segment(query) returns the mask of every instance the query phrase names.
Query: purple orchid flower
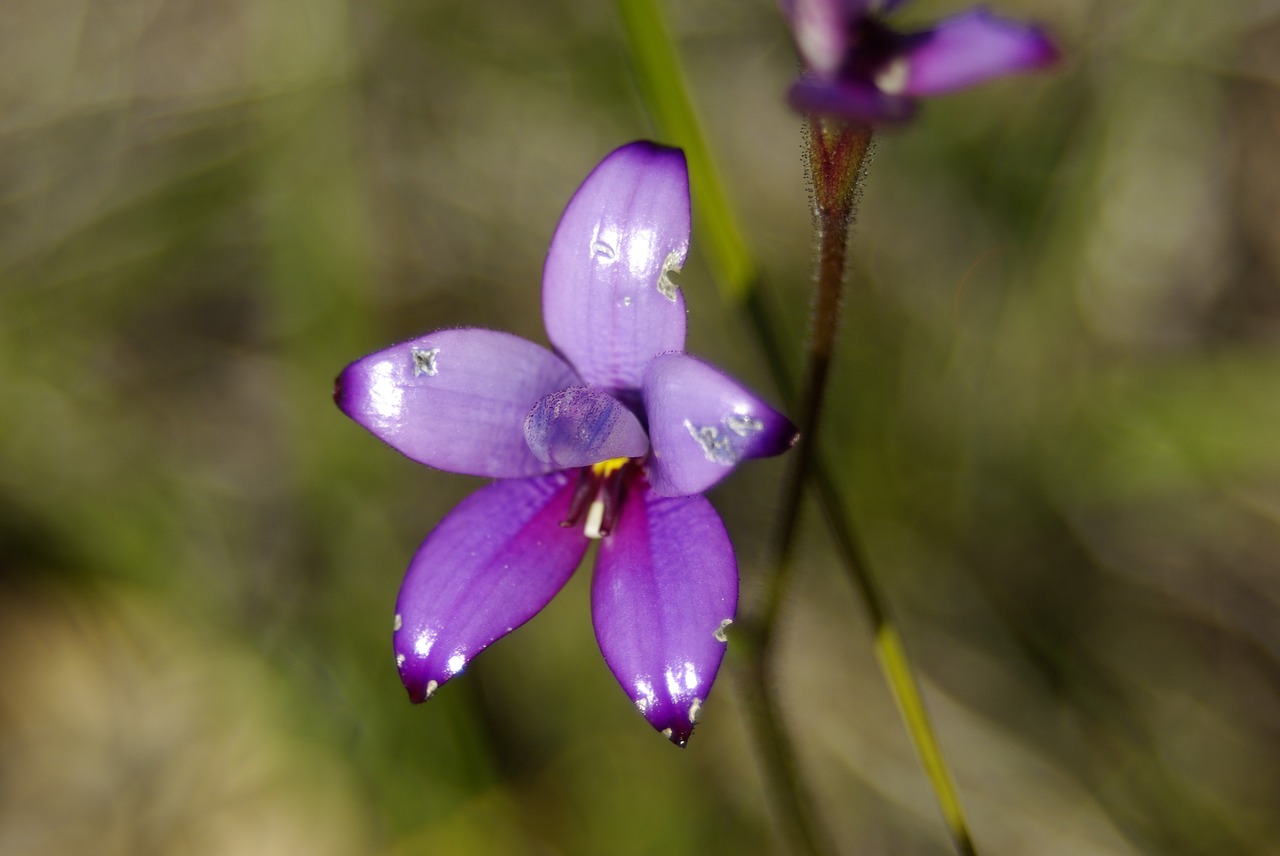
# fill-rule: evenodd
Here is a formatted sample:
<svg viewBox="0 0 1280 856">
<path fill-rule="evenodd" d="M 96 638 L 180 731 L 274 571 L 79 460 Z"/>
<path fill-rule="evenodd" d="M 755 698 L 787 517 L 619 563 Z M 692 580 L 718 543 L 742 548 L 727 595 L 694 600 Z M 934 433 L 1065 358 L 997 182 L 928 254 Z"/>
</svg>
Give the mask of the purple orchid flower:
<svg viewBox="0 0 1280 856">
<path fill-rule="evenodd" d="M 913 115 L 918 97 L 947 93 L 1009 74 L 1045 67 L 1057 59 L 1057 49 L 1041 29 L 1000 18 L 980 6 L 946 19 L 929 29 L 903 33 L 893 30 L 881 20 L 904 0 L 779 0 L 790 23 L 806 70 L 788 92 L 791 105 L 801 112 L 836 116 L 868 124 L 901 122 Z"/>
<path fill-rule="evenodd" d="M 566 583 L 592 540 L 600 541 L 590 595 L 596 637 L 608 666 L 646 720 L 678 745 L 685 745 L 718 671 L 737 600 L 737 565 L 726 530 L 703 493 L 744 459 L 775 455 L 789 448 L 798 436 L 792 423 L 720 371 L 684 353 L 684 301 L 671 276 L 686 259 L 690 230 L 688 177 L 683 152 L 639 141 L 614 151 L 595 169 L 571 199 L 553 236 L 544 270 L 543 307 L 546 329 L 558 354 L 510 334 L 482 329 L 441 330 L 370 355 L 349 365 L 336 380 L 335 401 L 348 416 L 406 456 L 438 469 L 499 479 L 465 499 L 427 537 L 410 564 L 397 601 L 393 642 L 400 676 L 413 702 L 425 701 L 479 652 L 539 612 Z"/>
</svg>

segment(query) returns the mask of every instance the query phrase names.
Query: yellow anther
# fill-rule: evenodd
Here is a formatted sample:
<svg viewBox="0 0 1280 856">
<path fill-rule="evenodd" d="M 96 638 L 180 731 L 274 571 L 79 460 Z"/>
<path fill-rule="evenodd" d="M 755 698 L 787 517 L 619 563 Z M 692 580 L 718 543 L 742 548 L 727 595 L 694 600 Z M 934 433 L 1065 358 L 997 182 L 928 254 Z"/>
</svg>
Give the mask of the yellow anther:
<svg viewBox="0 0 1280 856">
<path fill-rule="evenodd" d="M 603 477 L 607 476 L 623 468 L 631 459 L 624 457 L 618 457 L 599 462 L 590 466 L 592 471 L 596 476 Z"/>
</svg>

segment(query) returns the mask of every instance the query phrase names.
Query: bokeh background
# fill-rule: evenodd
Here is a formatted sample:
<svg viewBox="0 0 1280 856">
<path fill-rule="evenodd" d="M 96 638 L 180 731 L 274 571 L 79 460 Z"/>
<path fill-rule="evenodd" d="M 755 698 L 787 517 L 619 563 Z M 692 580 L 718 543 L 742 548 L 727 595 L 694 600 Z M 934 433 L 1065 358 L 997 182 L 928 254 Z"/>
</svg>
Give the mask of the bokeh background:
<svg viewBox="0 0 1280 856">
<path fill-rule="evenodd" d="M 477 482 L 415 466 L 349 423 L 330 403 L 332 377 L 352 358 L 438 326 L 487 325 L 545 342 L 538 311 L 542 257 L 561 209 L 585 173 L 615 145 L 654 134 L 632 78 L 615 6 L 578 0 L 1 0 L 0 74 L 0 854 L 686 854 L 783 852 L 746 720 L 741 654 L 732 652 L 689 749 L 679 752 L 646 726 L 604 668 L 591 634 L 585 569 L 544 614 L 492 649 L 425 707 L 406 702 L 389 652 L 392 606 L 403 568 L 422 536 Z M 985 854 L 1280 854 L 1280 4 L 1270 0 L 1002 0 L 1000 11 L 1046 22 L 1064 47 L 1055 73 L 1001 82 L 930 104 L 912 127 L 880 136 L 864 189 L 825 449 L 901 622 L 980 847 Z M 800 569 L 783 617 L 779 693 L 817 814 L 843 853 L 950 853 L 935 803 L 874 661 L 866 621 L 815 515 L 803 518 Z M 797 370 L 806 323 L 811 252 L 799 122 L 781 103 L 797 59 L 770 0 L 666 3 L 699 112 Z M 682 282 L 691 313 L 689 348 L 768 391 L 770 372 L 737 306 L 721 298 L 695 235 Z M 783 461 L 747 467 L 712 494 L 740 551 L 746 605 L 757 595 Z M 920 0 L 900 12 L 906 24 L 957 11 L 958 4 Z"/>
</svg>

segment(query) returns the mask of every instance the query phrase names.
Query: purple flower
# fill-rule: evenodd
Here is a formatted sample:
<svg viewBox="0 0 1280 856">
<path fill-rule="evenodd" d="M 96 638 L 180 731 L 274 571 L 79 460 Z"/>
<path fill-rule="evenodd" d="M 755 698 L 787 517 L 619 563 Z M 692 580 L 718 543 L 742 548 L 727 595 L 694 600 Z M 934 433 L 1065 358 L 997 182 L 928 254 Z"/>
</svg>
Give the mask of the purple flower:
<svg viewBox="0 0 1280 856">
<path fill-rule="evenodd" d="M 996 17 L 980 6 L 946 19 L 931 28 L 907 33 L 893 30 L 881 19 L 904 0 L 779 0 L 789 21 L 806 70 L 788 93 L 792 107 L 802 112 L 837 116 L 867 124 L 902 121 L 914 114 L 916 98 L 945 93 L 1009 74 L 1047 66 L 1057 59 L 1057 49 L 1041 29 Z"/>
<path fill-rule="evenodd" d="M 334 397 L 344 413 L 408 457 L 438 469 L 498 479 L 467 498 L 438 524 L 413 557 L 398 598 L 393 641 L 400 676 L 414 702 L 425 700 L 489 644 L 518 627 L 544 607 L 569 579 L 593 539 L 600 540 L 591 591 L 594 628 L 605 661 L 641 713 L 676 744 L 685 745 L 719 668 L 737 601 L 737 566 L 726 530 L 703 493 L 744 459 L 779 454 L 797 438 L 793 424 L 720 371 L 684 353 L 684 300 L 671 276 L 686 259 L 690 228 L 688 179 L 683 152 L 638 141 L 609 154 L 570 200 L 553 237 L 544 269 L 543 308 L 547 333 L 558 354 L 510 334 L 482 329 L 441 330 L 373 354 L 348 366 L 338 378 Z"/>
</svg>

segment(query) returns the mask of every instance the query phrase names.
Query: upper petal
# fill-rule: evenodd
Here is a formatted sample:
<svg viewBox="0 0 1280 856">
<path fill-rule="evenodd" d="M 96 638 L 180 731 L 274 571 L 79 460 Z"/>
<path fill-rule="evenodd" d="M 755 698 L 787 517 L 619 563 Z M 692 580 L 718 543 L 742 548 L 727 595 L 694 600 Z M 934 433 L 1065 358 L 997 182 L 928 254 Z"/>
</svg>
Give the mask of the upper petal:
<svg viewBox="0 0 1280 856">
<path fill-rule="evenodd" d="M 781 6 L 790 23 L 798 51 L 806 68 L 825 78 L 833 76 L 841 66 L 849 44 L 850 29 L 848 23 L 849 17 L 862 13 L 860 8 L 851 9 L 848 0 L 781 0 Z"/>
<path fill-rule="evenodd" d="M 591 589 L 593 621 L 600 648 L 613 674 L 650 724 L 680 746 L 685 745 L 713 683 L 725 650 L 725 629 L 735 616 L 737 600 L 737 566 L 727 533 L 710 503 L 701 496 L 663 498 L 639 489 L 628 495 L 615 530 L 601 542 Z"/>
<path fill-rule="evenodd" d="M 994 16 L 980 7 L 942 21 L 930 31 L 918 34 L 909 41 L 910 46 L 898 59 L 899 66 L 896 72 L 903 94 L 911 96 L 934 95 L 970 86 L 997 77 L 1050 65 L 1058 58 L 1056 47 L 1044 32 L 1036 27 Z"/>
<path fill-rule="evenodd" d="M 525 443 L 523 421 L 537 400 L 554 391 L 580 382 L 566 363 L 546 349 L 511 334 L 481 329 L 455 329 L 435 332 L 367 356 L 349 365 L 336 380 L 335 402 L 352 419 L 410 458 L 442 470 L 488 477 L 515 477 L 546 473 L 555 467 L 536 458 Z"/>
<path fill-rule="evenodd" d="M 727 375 L 700 360 L 684 354 L 672 353 L 656 357 L 646 370 L 643 392 L 652 449 L 648 473 L 653 489 L 658 495 L 673 496 L 701 493 L 721 479 L 742 459 L 776 455 L 788 449 L 798 437 L 794 424 Z"/>
<path fill-rule="evenodd" d="M 524 421 L 525 438 L 534 455 L 558 468 L 581 467 L 614 458 L 640 457 L 649 449 L 648 439 L 636 416 L 613 397 L 598 390 L 579 386 L 561 390 L 545 397 L 536 403 Z"/>
<path fill-rule="evenodd" d="M 589 384 L 619 391 L 638 388 L 643 366 L 654 354 L 684 348 L 685 314 L 683 299 L 669 273 L 680 269 L 686 259 L 690 230 L 690 208 L 687 169 L 682 151 L 637 141 L 614 151 L 597 166 L 570 200 L 552 239 L 544 270 L 543 313 L 549 338 Z"/>
<path fill-rule="evenodd" d="M 412 559 L 397 601 L 393 644 L 401 678 L 413 702 L 423 701 L 460 670 L 482 649 L 531 618 L 563 587 L 579 563 L 588 543 L 578 527 L 562 528 L 575 483 L 568 474 L 559 473 L 536 478 L 499 481 L 476 492 L 461 503 L 432 531 Z"/>
</svg>

